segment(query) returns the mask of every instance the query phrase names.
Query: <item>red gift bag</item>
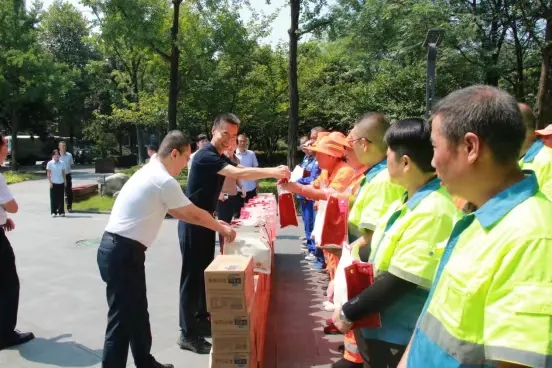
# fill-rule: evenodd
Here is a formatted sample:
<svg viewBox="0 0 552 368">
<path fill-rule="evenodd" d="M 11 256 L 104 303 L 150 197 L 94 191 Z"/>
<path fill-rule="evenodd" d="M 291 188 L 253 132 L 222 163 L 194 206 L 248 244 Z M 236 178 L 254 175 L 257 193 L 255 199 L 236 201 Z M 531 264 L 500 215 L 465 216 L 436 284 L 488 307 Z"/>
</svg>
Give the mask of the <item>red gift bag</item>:
<svg viewBox="0 0 552 368">
<path fill-rule="evenodd" d="M 373 265 L 369 263 L 354 261 L 353 264 L 345 268 L 345 275 L 347 287 L 348 301 L 360 294 L 364 290 L 373 284 L 374 280 Z M 359 321 L 356 321 L 352 327 L 353 329 L 360 328 L 381 328 L 381 318 L 379 313 L 372 314 L 365 317 Z"/>
<path fill-rule="evenodd" d="M 287 226 L 298 226 L 298 222 L 295 204 L 293 194 L 282 189 L 278 185 L 278 209 L 281 229 Z"/>
<path fill-rule="evenodd" d="M 319 247 L 326 248 L 342 248 L 343 244 L 348 241 L 348 216 L 349 208 L 348 210 L 349 202 L 348 197 L 338 197 L 330 196 L 327 202 Z"/>
</svg>

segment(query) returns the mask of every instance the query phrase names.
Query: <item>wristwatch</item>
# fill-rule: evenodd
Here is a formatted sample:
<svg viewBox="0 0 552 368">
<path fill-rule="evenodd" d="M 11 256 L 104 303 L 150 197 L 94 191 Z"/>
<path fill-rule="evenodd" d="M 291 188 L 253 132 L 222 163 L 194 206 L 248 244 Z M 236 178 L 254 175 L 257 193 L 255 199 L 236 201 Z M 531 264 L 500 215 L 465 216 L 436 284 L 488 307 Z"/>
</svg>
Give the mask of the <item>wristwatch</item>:
<svg viewBox="0 0 552 368">
<path fill-rule="evenodd" d="M 344 313 L 343 309 L 342 311 L 341 309 L 339 316 L 340 320 L 346 324 L 350 325 L 354 323 L 349 320 L 348 319 Z"/>
</svg>

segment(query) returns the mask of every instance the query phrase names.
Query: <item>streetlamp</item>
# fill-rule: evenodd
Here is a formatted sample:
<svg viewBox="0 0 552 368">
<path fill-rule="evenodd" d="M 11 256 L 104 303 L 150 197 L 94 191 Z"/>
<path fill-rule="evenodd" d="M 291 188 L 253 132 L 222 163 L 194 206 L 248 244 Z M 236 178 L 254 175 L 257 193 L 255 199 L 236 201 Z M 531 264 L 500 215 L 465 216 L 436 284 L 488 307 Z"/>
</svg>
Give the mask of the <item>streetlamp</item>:
<svg viewBox="0 0 552 368">
<path fill-rule="evenodd" d="M 426 78 L 426 118 L 429 118 L 429 116 L 433 101 L 435 97 L 436 81 L 436 69 L 437 47 L 441 42 L 443 31 L 440 29 L 429 29 L 423 43 L 423 47 L 427 47 L 427 55 Z"/>
</svg>

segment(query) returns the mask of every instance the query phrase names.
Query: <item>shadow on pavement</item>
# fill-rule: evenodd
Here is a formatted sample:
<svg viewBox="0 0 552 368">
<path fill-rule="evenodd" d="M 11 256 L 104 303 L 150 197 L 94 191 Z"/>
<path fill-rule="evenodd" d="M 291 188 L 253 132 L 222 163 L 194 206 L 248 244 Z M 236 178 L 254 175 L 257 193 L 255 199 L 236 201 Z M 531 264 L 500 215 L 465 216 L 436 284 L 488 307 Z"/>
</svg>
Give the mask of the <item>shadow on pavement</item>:
<svg viewBox="0 0 552 368">
<path fill-rule="evenodd" d="M 272 282 L 272 289 L 267 326 L 267 339 L 265 345 L 264 367 L 269 368 L 287 368 L 328 367 L 342 356 L 336 349 L 339 344 L 343 339 L 342 335 L 334 336 L 327 336 L 323 334 L 324 320 L 332 315 L 322 310 L 321 303 L 325 300 L 324 293 L 321 287 L 326 283 L 322 274 L 310 271 L 304 259 L 304 255 L 296 254 L 277 254 L 275 256 L 275 272 Z"/>
<path fill-rule="evenodd" d="M 28 343 L 12 349 L 19 351 L 21 357 L 29 361 L 59 367 L 90 367 L 96 365 L 101 362 L 101 358 L 102 350 L 92 350 L 80 344 L 70 340 L 71 334 L 64 334 L 53 338 L 47 339 L 38 337 Z"/>
</svg>

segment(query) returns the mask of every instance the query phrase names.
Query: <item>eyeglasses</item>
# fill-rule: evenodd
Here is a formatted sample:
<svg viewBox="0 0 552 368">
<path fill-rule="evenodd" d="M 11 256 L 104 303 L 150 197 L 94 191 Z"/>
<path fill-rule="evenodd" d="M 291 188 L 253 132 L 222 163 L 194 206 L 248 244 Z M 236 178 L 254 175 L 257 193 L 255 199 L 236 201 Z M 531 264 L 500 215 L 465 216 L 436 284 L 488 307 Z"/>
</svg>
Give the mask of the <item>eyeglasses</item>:
<svg viewBox="0 0 552 368">
<path fill-rule="evenodd" d="M 373 143 L 372 141 L 366 138 L 362 137 L 361 138 L 351 139 L 350 138 L 349 142 L 352 146 L 356 141 L 363 140 L 367 141 L 369 143 Z"/>
</svg>

